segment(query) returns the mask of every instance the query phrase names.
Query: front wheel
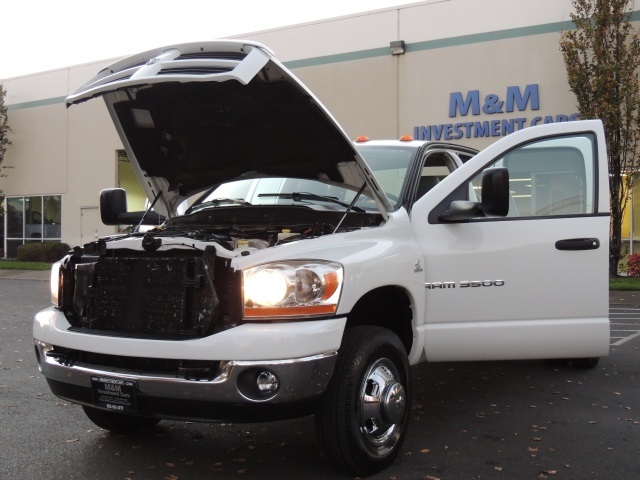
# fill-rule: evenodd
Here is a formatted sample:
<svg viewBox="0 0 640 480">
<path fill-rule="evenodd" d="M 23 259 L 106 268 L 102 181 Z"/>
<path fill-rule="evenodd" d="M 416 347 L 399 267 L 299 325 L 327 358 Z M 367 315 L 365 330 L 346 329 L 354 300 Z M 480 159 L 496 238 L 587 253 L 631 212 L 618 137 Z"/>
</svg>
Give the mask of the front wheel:
<svg viewBox="0 0 640 480">
<path fill-rule="evenodd" d="M 356 475 L 371 475 L 389 466 L 398 454 L 407 430 L 410 405 L 410 370 L 405 349 L 397 335 L 385 328 L 368 326 L 346 329 L 332 378 L 316 415 L 316 426 L 320 441 L 328 457 L 338 468 Z"/>
<path fill-rule="evenodd" d="M 81 406 L 88 418 L 97 426 L 115 433 L 126 433 L 133 432 L 153 427 L 160 421 L 160 419 L 113 412 L 108 411 L 86 406 Z"/>
</svg>

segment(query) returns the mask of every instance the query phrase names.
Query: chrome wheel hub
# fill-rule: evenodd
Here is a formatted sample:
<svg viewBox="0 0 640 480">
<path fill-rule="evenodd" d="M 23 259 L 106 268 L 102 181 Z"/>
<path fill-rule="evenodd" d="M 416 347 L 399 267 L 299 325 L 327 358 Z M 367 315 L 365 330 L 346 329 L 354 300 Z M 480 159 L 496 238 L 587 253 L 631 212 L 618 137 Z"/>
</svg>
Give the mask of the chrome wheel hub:
<svg viewBox="0 0 640 480">
<path fill-rule="evenodd" d="M 403 385 L 399 382 L 400 376 L 394 364 L 388 359 L 378 359 L 368 370 L 363 378 L 359 401 L 359 420 L 360 430 L 364 437 L 370 450 L 377 455 L 383 455 L 390 451 L 397 442 L 400 436 L 402 425 L 406 412 L 406 393 Z"/>
</svg>

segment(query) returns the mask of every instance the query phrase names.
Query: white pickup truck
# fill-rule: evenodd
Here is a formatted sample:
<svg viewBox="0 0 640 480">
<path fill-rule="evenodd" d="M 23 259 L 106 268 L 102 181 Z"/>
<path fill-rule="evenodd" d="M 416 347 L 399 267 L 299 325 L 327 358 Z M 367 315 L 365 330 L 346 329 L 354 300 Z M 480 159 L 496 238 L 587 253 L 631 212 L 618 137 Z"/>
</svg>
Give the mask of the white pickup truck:
<svg viewBox="0 0 640 480">
<path fill-rule="evenodd" d="M 607 156 L 600 121 L 571 122 L 528 128 L 512 134 L 480 152 L 460 146 L 411 140 L 351 142 L 315 96 L 262 45 L 237 40 L 177 45 L 147 52 L 116 62 L 67 98 L 68 105 L 103 96 L 133 166 L 154 208 L 149 212 L 127 212 L 123 190 L 101 191 L 101 216 L 106 225 L 162 223 L 146 232 L 110 236 L 75 249 L 52 269 L 52 306 L 36 314 L 33 329 L 38 364 L 54 395 L 79 404 L 96 425 L 116 432 L 151 427 L 161 419 L 252 422 L 315 414 L 320 441 L 329 459 L 339 468 L 361 476 L 377 472 L 394 461 L 407 430 L 411 396 L 410 366 L 422 362 L 541 359 L 571 362 L 578 367 L 593 367 L 609 350 L 607 274 L 609 218 Z"/>
</svg>

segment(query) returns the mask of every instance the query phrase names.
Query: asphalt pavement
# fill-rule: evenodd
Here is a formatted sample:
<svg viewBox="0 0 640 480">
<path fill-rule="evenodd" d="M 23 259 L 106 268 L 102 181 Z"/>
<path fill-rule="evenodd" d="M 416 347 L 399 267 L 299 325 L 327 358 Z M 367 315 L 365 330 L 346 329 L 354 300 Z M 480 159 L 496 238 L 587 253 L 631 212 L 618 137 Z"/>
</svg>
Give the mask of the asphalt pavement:
<svg viewBox="0 0 640 480">
<path fill-rule="evenodd" d="M 50 277 L 50 270 L 42 271 L 19 270 L 9 269 L 0 269 L 0 279 L 13 280 L 30 280 L 45 281 L 49 281 Z"/>
</svg>

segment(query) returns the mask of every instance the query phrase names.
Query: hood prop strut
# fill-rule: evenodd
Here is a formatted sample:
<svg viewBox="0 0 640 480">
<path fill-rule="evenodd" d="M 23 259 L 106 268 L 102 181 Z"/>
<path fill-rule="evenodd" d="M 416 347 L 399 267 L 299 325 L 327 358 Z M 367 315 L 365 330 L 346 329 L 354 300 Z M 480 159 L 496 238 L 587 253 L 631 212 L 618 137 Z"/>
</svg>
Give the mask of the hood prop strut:
<svg viewBox="0 0 640 480">
<path fill-rule="evenodd" d="M 148 214 L 153 208 L 163 192 L 159 191 L 157 195 L 155 197 L 150 205 L 145 212 L 140 221 L 137 225 L 134 230 L 134 232 L 138 232 L 141 225 L 142 225 Z"/>
<path fill-rule="evenodd" d="M 333 233 L 334 234 L 336 233 L 348 214 L 352 209 L 356 202 L 359 198 L 366 187 L 367 185 L 365 182 L 360 189 L 358 191 L 354 197 L 354 198 L 347 208 L 334 230 Z"/>
</svg>

